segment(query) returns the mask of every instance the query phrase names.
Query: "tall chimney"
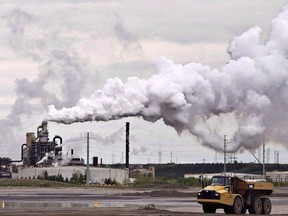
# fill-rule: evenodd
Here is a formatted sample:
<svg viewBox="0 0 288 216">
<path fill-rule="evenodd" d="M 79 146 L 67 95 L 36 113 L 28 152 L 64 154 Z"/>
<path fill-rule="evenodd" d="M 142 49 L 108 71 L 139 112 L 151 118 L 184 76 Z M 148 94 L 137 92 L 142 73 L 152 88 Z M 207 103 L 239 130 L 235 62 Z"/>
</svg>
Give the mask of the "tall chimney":
<svg viewBox="0 0 288 216">
<path fill-rule="evenodd" d="M 129 168 L 129 129 L 130 125 L 129 127 L 129 122 L 126 122 L 126 165 L 125 163 L 126 168 Z"/>
</svg>

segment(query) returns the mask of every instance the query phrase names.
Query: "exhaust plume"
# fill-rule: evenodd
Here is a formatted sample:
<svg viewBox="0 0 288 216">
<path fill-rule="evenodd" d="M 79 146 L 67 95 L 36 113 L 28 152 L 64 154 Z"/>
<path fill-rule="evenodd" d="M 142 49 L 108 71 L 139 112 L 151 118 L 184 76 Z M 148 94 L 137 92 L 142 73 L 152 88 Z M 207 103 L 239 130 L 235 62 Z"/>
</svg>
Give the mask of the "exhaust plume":
<svg viewBox="0 0 288 216">
<path fill-rule="evenodd" d="M 174 127 L 178 133 L 187 130 L 198 138 L 203 144 L 220 151 L 223 151 L 223 135 L 205 125 L 210 119 L 216 116 L 224 117 L 233 114 L 238 123 L 237 128 L 228 146 L 228 151 L 235 152 L 240 148 L 249 149 L 256 149 L 262 143 L 264 130 L 268 141 L 282 142 L 287 139 L 287 118 L 286 111 L 288 107 L 288 58 L 288 7 L 286 6 L 282 11 L 271 23 L 271 34 L 264 43 L 261 39 L 261 27 L 255 27 L 233 39 L 228 48 L 231 59 L 220 71 L 198 63 L 191 63 L 184 65 L 174 63 L 172 60 L 162 57 L 155 64 L 156 74 L 147 79 L 140 79 L 136 77 L 129 77 L 125 83 L 118 78 L 108 80 L 102 89 L 96 91 L 88 98 L 81 98 L 74 107 L 58 109 L 53 105 L 48 106 L 47 120 L 66 124 L 89 121 L 108 121 L 126 117 L 139 116 L 148 121 L 154 122 L 161 119 L 168 125 Z M 199 124 L 204 125 L 199 128 Z"/>
<path fill-rule="evenodd" d="M 89 134 L 89 139 L 105 145 L 112 145 L 118 142 L 122 139 L 123 141 L 124 133 L 124 127 L 121 127 L 121 128 L 109 135 L 105 137 L 103 137 L 95 133 L 91 132 Z M 79 137 L 73 137 L 66 140 L 66 144 L 73 143 L 85 142 L 87 139 L 87 135 L 86 133 L 82 133 Z"/>
<path fill-rule="evenodd" d="M 132 149 L 131 154 L 132 155 L 136 155 L 136 156 L 140 153 L 144 153 L 148 150 L 145 146 L 141 146 L 141 147 L 137 149 L 135 148 Z"/>
<path fill-rule="evenodd" d="M 31 81 L 26 78 L 20 78 L 15 81 L 16 87 L 16 98 L 11 111 L 5 118 L 0 120 L 0 128 L 3 133 L 2 141 L 0 142 L 0 146 L 6 146 L 2 154 L 14 152 L 15 146 L 23 142 L 23 137 L 19 132 L 22 128 L 22 121 L 24 117 L 37 115 L 42 115 L 43 109 L 53 103 L 56 107 L 71 106 L 76 103 L 79 99 L 87 81 L 87 77 L 90 72 L 86 66 L 87 62 L 79 58 L 78 54 L 69 50 L 64 47 L 59 47 L 55 41 L 61 40 L 55 36 L 53 41 L 47 33 L 46 27 L 41 26 L 36 17 L 20 9 L 14 9 L 3 17 L 7 24 L 7 34 L 5 37 L 11 48 L 20 56 L 31 58 L 39 64 L 39 72 L 35 79 Z"/>
</svg>

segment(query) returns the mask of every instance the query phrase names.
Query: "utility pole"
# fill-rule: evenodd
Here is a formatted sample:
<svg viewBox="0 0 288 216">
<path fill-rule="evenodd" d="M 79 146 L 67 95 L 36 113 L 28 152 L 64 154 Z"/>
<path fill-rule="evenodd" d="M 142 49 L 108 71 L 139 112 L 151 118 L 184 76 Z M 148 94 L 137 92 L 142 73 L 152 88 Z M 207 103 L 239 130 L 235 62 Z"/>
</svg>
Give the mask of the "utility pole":
<svg viewBox="0 0 288 216">
<path fill-rule="evenodd" d="M 224 177 L 226 174 L 226 154 L 227 140 L 227 135 L 224 135 L 224 169 L 223 173 L 224 171 Z"/>
<path fill-rule="evenodd" d="M 263 136 L 263 175 L 264 179 L 266 179 L 266 175 L 265 160 L 265 131 L 264 129 Z"/>
<path fill-rule="evenodd" d="M 162 162 L 162 153 L 161 149 L 158 153 L 158 164 L 161 164 Z"/>
<path fill-rule="evenodd" d="M 89 167 L 89 132 L 87 132 L 87 156 L 86 171 L 86 185 L 89 185 L 90 176 Z"/>
<path fill-rule="evenodd" d="M 270 161 L 270 148 L 268 148 L 267 151 L 267 160 L 266 160 L 269 165 Z"/>
</svg>

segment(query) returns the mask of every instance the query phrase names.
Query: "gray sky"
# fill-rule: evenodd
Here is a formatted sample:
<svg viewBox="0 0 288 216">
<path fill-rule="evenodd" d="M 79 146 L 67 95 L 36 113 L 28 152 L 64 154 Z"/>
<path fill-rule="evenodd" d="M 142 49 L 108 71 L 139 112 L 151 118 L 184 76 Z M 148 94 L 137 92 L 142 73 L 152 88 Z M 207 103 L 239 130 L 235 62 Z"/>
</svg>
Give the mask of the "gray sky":
<svg viewBox="0 0 288 216">
<path fill-rule="evenodd" d="M 230 40 L 255 26 L 259 26 L 262 30 L 263 41 L 269 34 L 271 21 L 288 2 L 283 0 L 261 0 L 245 1 L 213 0 L 129 1 L 2 1 L 0 11 L 0 70 L 1 74 L 0 97 L 0 127 L 5 135 L 0 142 L 1 156 L 19 157 L 21 144 L 25 142 L 25 132 L 35 132 L 47 112 L 46 107 L 53 103 L 59 108 L 73 106 L 79 98 L 86 97 L 102 86 L 108 78 L 118 77 L 124 80 L 128 77 L 135 76 L 146 79 L 154 73 L 154 63 L 159 57 L 164 56 L 178 63 L 199 62 L 219 70 L 230 59 L 227 50 Z M 216 156 L 214 151 L 200 145 L 197 140 L 186 132 L 179 136 L 174 129 L 167 126 L 161 121 L 154 123 L 146 122 L 142 119 L 130 118 L 109 122 L 96 122 L 67 125 L 49 123 L 50 139 L 57 134 L 68 139 L 89 131 L 107 139 L 125 125 L 126 120 L 131 122 L 131 162 L 158 162 L 160 158 L 158 152 L 162 152 L 161 162 L 170 162 L 172 153 L 172 162 L 208 162 L 223 161 L 220 153 Z M 102 142 L 92 141 L 92 155 L 103 157 L 106 162 L 120 162 L 124 151 L 125 137 L 121 140 L 117 137 L 117 142 Z M 274 150 L 280 150 L 280 162 L 287 162 L 283 154 L 288 151 L 283 146 L 271 146 L 270 162 L 274 162 Z M 73 147 L 85 159 L 85 140 L 84 143 L 65 144 L 66 151 Z M 248 151 L 236 154 L 240 161 L 250 162 L 255 160 Z M 230 128 L 229 120 L 220 124 Z"/>
</svg>

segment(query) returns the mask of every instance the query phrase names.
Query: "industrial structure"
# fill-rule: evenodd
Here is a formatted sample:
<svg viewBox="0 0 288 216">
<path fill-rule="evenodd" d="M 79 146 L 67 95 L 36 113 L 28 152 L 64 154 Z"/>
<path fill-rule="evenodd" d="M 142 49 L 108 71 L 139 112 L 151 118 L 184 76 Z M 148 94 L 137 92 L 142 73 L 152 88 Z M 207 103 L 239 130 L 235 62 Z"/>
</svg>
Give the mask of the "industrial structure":
<svg viewBox="0 0 288 216">
<path fill-rule="evenodd" d="M 36 137 L 34 132 L 28 132 L 26 135 L 26 145 L 27 147 L 24 154 L 23 163 L 24 166 L 35 166 L 41 163 L 46 165 L 49 166 L 56 162 L 57 160 L 61 160 L 62 148 L 61 143 L 62 145 L 62 139 L 60 136 L 56 135 L 53 139 L 53 141 L 49 141 L 49 138 L 48 125 L 47 121 L 43 121 L 41 125 L 37 127 L 37 135 Z M 57 140 L 61 141 L 58 143 L 55 141 Z"/>
<path fill-rule="evenodd" d="M 9 158 L 0 158 L 0 178 L 11 178 L 12 176 L 12 172 L 11 159 Z"/>
<path fill-rule="evenodd" d="M 139 166 L 134 169 L 130 170 L 130 178 L 136 178 L 134 179 L 138 178 L 143 177 L 155 178 L 155 167 L 151 166 L 147 169 L 143 168 L 143 166 Z"/>
<path fill-rule="evenodd" d="M 47 121 L 43 121 L 37 128 L 37 133 L 31 132 L 26 133 L 26 143 L 22 145 L 21 156 L 21 160 L 17 161 L 10 161 L 9 165 L 13 162 L 23 162 L 23 167 L 19 169 L 19 173 L 13 177 L 16 178 L 36 178 L 46 172 L 50 175 L 61 175 L 65 178 L 70 179 L 73 175 L 75 173 L 81 174 L 86 177 L 86 183 L 91 182 L 103 183 L 107 179 L 116 180 L 119 184 L 129 179 L 129 122 L 126 122 L 126 135 L 125 139 L 126 149 L 126 162 L 125 167 L 116 169 L 116 168 L 105 167 L 102 163 L 102 157 L 98 164 L 98 157 L 93 157 L 93 164 L 89 169 L 89 145 L 87 145 L 87 160 L 86 165 L 83 158 L 73 158 L 73 149 L 71 149 L 71 154 L 69 159 L 66 155 L 62 155 L 62 139 L 58 134 L 50 141 Z M 87 136 L 87 143 L 89 143 L 89 136 Z"/>
<path fill-rule="evenodd" d="M 84 177 L 86 174 L 86 167 L 84 166 L 59 166 L 57 167 L 35 167 L 19 169 L 19 170 L 18 174 L 13 178 L 24 179 L 36 179 L 40 176 L 44 176 L 43 175 L 45 171 L 50 176 L 57 176 L 61 174 L 61 175 L 64 179 L 68 178 L 69 180 L 73 175 L 74 174 L 82 174 Z M 126 169 L 121 169 L 106 167 L 95 167 L 93 166 L 89 168 L 89 183 L 96 184 L 101 184 L 99 185 L 105 184 L 105 179 L 109 179 L 114 180 L 119 183 L 123 183 L 128 180 L 129 176 L 129 171 Z"/>
</svg>

